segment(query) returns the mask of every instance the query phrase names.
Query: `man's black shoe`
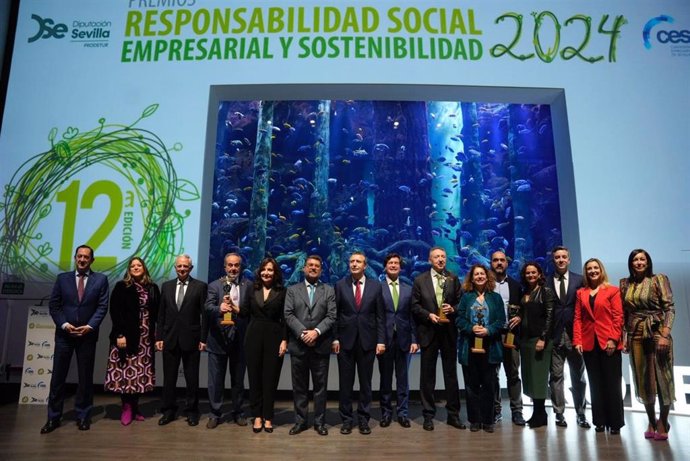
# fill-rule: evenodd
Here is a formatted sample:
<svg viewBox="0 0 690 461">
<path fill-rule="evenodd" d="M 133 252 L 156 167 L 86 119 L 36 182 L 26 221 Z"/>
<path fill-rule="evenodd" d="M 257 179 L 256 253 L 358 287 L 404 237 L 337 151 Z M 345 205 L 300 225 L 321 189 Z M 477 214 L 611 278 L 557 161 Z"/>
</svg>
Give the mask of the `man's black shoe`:
<svg viewBox="0 0 690 461">
<path fill-rule="evenodd" d="M 307 428 L 307 426 L 298 424 L 295 424 L 289 431 L 289 435 L 296 435 L 306 430 Z"/>
<path fill-rule="evenodd" d="M 411 426 L 410 420 L 406 417 L 398 417 L 398 424 L 404 428 L 410 428 Z"/>
<path fill-rule="evenodd" d="M 77 424 L 78 430 L 82 431 L 86 431 L 90 430 L 90 425 L 91 423 L 89 418 L 83 418 L 85 419 L 81 419 L 77 420 Z"/>
<path fill-rule="evenodd" d="M 51 432 L 60 427 L 61 423 L 59 418 L 54 418 L 56 419 L 48 419 L 44 426 L 41 428 L 40 433 L 42 434 L 46 434 Z"/>
</svg>

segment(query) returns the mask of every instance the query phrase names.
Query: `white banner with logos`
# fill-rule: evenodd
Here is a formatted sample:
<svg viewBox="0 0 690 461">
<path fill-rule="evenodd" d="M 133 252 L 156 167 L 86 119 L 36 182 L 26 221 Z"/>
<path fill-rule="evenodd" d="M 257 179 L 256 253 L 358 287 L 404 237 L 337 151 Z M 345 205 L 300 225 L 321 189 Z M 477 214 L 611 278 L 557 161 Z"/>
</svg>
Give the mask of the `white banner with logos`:
<svg viewBox="0 0 690 461">
<path fill-rule="evenodd" d="M 26 339 L 23 370 L 19 400 L 19 404 L 46 404 L 48 399 L 50 379 L 52 374 L 54 346 L 55 325 L 49 314 L 49 306 L 30 306 L 28 311 Z"/>
</svg>

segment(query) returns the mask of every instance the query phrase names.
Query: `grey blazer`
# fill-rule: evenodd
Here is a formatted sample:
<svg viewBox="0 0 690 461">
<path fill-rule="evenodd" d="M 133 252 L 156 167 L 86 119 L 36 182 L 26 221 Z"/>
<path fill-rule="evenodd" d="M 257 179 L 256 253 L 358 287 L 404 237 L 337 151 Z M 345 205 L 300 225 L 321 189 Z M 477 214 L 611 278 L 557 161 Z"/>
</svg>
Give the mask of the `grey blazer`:
<svg viewBox="0 0 690 461">
<path fill-rule="evenodd" d="M 319 282 L 314 292 L 314 302 L 311 307 L 305 282 L 300 282 L 287 288 L 284 311 L 285 321 L 288 328 L 288 352 L 297 356 L 304 355 L 310 347 L 299 338 L 304 330 L 318 329 L 321 333 L 314 347 L 318 354 L 330 354 L 333 337 L 333 327 L 337 315 L 334 289 L 329 285 Z"/>
</svg>

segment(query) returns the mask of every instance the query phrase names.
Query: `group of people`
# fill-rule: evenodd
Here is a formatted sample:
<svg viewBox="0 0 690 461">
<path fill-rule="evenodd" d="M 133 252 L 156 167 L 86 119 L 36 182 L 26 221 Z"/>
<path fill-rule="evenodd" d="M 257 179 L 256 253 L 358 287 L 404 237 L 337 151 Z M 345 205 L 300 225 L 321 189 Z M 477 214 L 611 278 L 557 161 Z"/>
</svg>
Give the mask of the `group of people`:
<svg viewBox="0 0 690 461">
<path fill-rule="evenodd" d="M 93 249 L 82 244 L 75 252 L 75 271 L 59 274 L 50 299 L 50 313 L 56 324 L 54 365 L 48 404 L 48 419 L 40 433 L 49 433 L 60 426 L 64 399 L 64 385 L 71 357 L 76 352 L 79 382 L 75 404 L 78 429 L 88 431 L 93 400 L 93 370 L 98 329 L 110 306 L 112 323 L 105 389 L 122 395 L 121 424 L 144 420 L 139 408 L 139 396 L 155 389 L 154 349 L 163 352 L 163 398 L 159 425 L 165 425 L 177 418 L 176 391 L 179 364 L 183 365 L 186 388 L 185 412 L 189 426 L 199 425 L 198 393 L 200 352 L 208 351 L 208 393 L 211 411 L 206 427 L 213 430 L 221 423 L 226 371 L 230 371 L 232 406 L 228 419 L 243 427 L 249 424 L 243 410 L 244 378 L 248 375 L 252 431 L 273 432 L 274 402 L 285 353 L 290 352 L 295 423 L 288 433 L 293 436 L 309 428 L 308 397 L 310 377 L 313 384 L 314 430 L 321 435 L 329 434 L 325 419 L 330 355 L 338 354 L 340 433 L 370 434 L 373 366 L 379 361 L 381 428 L 393 423 L 393 378 L 395 374 L 395 412 L 399 426 L 410 428 L 408 371 L 411 355 L 421 351 L 420 386 L 424 430 L 434 431 L 436 371 L 439 354 L 443 371 L 448 426 L 467 428 L 461 419 L 457 366 L 460 362 L 465 383 L 469 430 L 492 432 L 502 417 L 499 371 L 503 363 L 514 425 L 536 428 L 548 424 L 545 401 L 549 393 L 557 426 L 565 427 L 564 365 L 568 362 L 577 425 L 587 430 L 585 369 L 589 379 L 594 430 L 617 435 L 624 424 L 622 392 L 622 351 L 630 354 L 636 396 L 645 406 L 650 421 L 644 438 L 666 440 L 669 432 L 668 413 L 674 398 L 672 338 L 674 307 L 668 277 L 653 272 L 651 258 L 645 250 L 633 250 L 628 260 L 629 276 L 620 281 L 620 289 L 610 284 L 603 263 L 595 257 L 586 261 L 583 276 L 571 271 L 569 250 L 561 245 L 552 251 L 555 273 L 547 276 L 537 262 L 527 262 L 521 269 L 519 282 L 507 275 L 508 259 L 502 251 L 492 253 L 489 267 L 475 263 L 462 280 L 446 269 L 446 250 L 434 246 L 429 252 L 430 270 L 421 273 L 410 287 L 400 277 L 403 258 L 394 252 L 386 256 L 382 278 L 367 276 L 367 256 L 358 250 L 349 256 L 349 274 L 332 286 L 321 282 L 322 260 L 318 255 L 307 256 L 303 265 L 304 281 L 285 288 L 279 264 L 269 256 L 260 263 L 253 282 L 244 279 L 241 255 L 231 252 L 224 257 L 225 276 L 208 284 L 191 277 L 192 258 L 182 254 L 175 259 L 176 278 L 156 287 L 142 258 L 131 258 L 125 277 L 114 286 L 109 302 L 107 277 L 92 271 Z M 522 413 L 522 392 L 533 400 L 533 413 L 526 422 Z M 356 375 L 360 384 L 356 412 L 352 399 Z M 657 396 L 661 407 L 658 419 L 654 408 Z"/>
</svg>

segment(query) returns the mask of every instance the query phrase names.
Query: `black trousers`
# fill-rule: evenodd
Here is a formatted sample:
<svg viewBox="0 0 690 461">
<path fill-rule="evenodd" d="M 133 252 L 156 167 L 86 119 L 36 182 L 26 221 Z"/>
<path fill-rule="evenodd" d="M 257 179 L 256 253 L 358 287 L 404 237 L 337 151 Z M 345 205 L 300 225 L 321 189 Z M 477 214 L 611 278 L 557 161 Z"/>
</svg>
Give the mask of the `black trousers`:
<svg viewBox="0 0 690 461">
<path fill-rule="evenodd" d="M 163 350 L 163 363 L 164 373 L 163 396 L 163 405 L 160 411 L 165 414 L 175 413 L 177 408 L 175 395 L 179 365 L 182 361 L 186 386 L 186 402 L 185 413 L 192 415 L 198 415 L 199 411 L 198 404 L 199 372 L 200 354 L 200 350 L 183 351 L 177 344 L 172 348 L 168 348 L 166 343 Z"/>
<path fill-rule="evenodd" d="M 468 419 L 470 423 L 479 423 L 489 425 L 494 423 L 494 401 L 496 385 L 497 364 L 492 364 L 488 362 L 488 353 L 481 354 L 469 352 L 469 357 L 468 366 L 462 366 L 465 385 Z"/>
<path fill-rule="evenodd" d="M 249 385 L 251 416 L 272 420 L 274 416 L 275 397 L 283 363 L 283 357 L 279 357 L 279 348 L 282 338 L 280 333 L 282 329 L 280 325 L 274 322 L 258 321 L 253 321 L 248 328 L 245 340 L 245 352 Z"/>
<path fill-rule="evenodd" d="M 625 424 L 624 419 L 623 400 L 621 387 L 622 373 L 622 358 L 621 351 L 617 350 L 610 356 L 600 348 L 598 343 L 595 339 L 594 350 L 583 353 L 584 360 L 590 385 L 592 418 L 595 426 L 604 426 L 613 429 L 619 429 Z"/>
<path fill-rule="evenodd" d="M 434 393 L 436 382 L 436 367 L 439 353 L 440 351 L 446 393 L 448 418 L 459 418 L 460 404 L 456 362 L 457 358 L 457 345 L 449 333 L 441 329 L 437 329 L 433 338 L 428 346 L 422 348 L 421 356 L 420 387 L 423 410 L 423 417 L 428 418 L 434 418 L 436 411 Z"/>
</svg>

